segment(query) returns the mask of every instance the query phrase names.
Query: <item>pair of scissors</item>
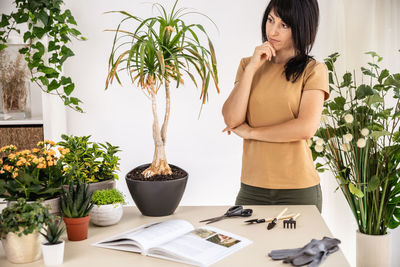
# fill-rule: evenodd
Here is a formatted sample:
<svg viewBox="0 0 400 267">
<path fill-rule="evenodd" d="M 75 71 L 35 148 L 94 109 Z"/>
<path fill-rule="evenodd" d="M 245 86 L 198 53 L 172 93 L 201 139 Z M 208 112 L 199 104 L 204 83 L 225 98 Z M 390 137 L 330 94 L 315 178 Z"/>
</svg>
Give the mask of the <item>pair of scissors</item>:
<svg viewBox="0 0 400 267">
<path fill-rule="evenodd" d="M 201 222 L 208 222 L 205 224 L 208 224 L 219 221 L 226 218 L 231 217 L 237 217 L 235 216 L 244 217 L 248 217 L 252 215 L 252 209 L 243 209 L 243 207 L 239 205 L 237 205 L 228 209 L 226 213 L 224 215 L 208 219 L 200 221 Z"/>
</svg>

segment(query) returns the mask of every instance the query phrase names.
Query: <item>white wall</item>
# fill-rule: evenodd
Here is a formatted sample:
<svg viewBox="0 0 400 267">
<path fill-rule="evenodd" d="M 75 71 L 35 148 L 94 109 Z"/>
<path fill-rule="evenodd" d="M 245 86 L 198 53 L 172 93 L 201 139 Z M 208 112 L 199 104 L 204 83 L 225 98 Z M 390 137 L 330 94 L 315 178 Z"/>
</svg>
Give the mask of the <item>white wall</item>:
<svg viewBox="0 0 400 267">
<path fill-rule="evenodd" d="M 172 88 L 172 109 L 168 134 L 167 155 L 169 162 L 180 166 L 189 172 L 189 181 L 181 205 L 233 205 L 239 187 L 240 180 L 242 141 L 236 136 L 228 136 L 221 133 L 224 126 L 221 110 L 222 104 L 230 93 L 238 64 L 241 58 L 252 54 L 254 47 L 260 43 L 261 38 L 260 31 L 261 17 L 268 1 L 264 0 L 242 1 L 230 1 L 226 0 L 212 1 L 180 0 L 180 6 L 191 7 L 211 17 L 218 26 L 219 32 L 203 17 L 190 15 L 187 19 L 203 24 L 210 34 L 215 46 L 219 67 L 221 95 L 216 94 L 214 87 L 210 89 L 209 102 L 203 109 L 201 120 L 196 120 L 200 106 L 199 92 L 188 79 L 185 87 Z M 84 115 L 67 109 L 67 130 L 69 134 L 80 135 L 92 135 L 95 141 L 108 141 L 122 149 L 120 179 L 117 185 L 130 198 L 123 176 L 135 166 L 152 161 L 153 143 L 151 129 L 152 119 L 150 102 L 139 89 L 129 84 L 127 77 L 122 74 L 124 87 L 114 84 L 108 91 L 104 91 L 108 57 L 111 47 L 113 34 L 103 30 L 115 28 L 121 17 L 117 15 L 104 15 L 103 12 L 113 10 L 124 10 L 143 17 L 151 16 L 151 5 L 137 1 L 121 0 L 117 1 L 97 0 L 76 1 L 66 0 L 66 7 L 71 10 L 78 24 L 78 28 L 89 40 L 84 42 L 74 41 L 72 48 L 76 56 L 66 62 L 65 73 L 71 76 L 76 85 L 75 95 L 84 101 Z M 369 20 L 365 12 L 375 1 L 354 1 L 359 5 L 351 7 L 344 1 L 320 1 L 321 16 L 319 33 L 312 53 L 320 60 L 334 52 L 339 51 L 345 60 L 341 64 L 352 68 L 358 65 L 363 51 L 375 50 L 385 57 L 384 63 L 391 67 L 392 71 L 400 71 L 399 54 L 395 57 L 393 47 L 400 48 L 399 40 L 394 38 L 389 46 L 370 39 L 383 37 L 381 36 L 370 36 L 368 28 L 379 24 L 380 17 Z M 342 249 L 351 264 L 355 267 L 355 232 L 356 226 L 351 213 L 340 191 L 333 193 L 337 185 L 332 175 L 326 173 L 321 176 L 323 195 L 323 215 L 334 236 L 342 240 Z M 356 35 L 348 29 L 350 24 L 345 20 L 350 18 L 355 21 L 352 27 L 365 29 Z M 394 231 L 393 252 L 400 244 L 400 229 Z M 392 29 L 382 28 L 385 38 L 389 38 L 399 27 L 394 24 Z M 393 253 L 393 266 L 400 266 L 400 256 Z M 353 14 L 343 13 L 350 8 L 364 11 Z M 172 6 L 173 1 L 159 0 L 163 5 Z M 160 94 L 160 105 L 163 98 Z"/>
</svg>

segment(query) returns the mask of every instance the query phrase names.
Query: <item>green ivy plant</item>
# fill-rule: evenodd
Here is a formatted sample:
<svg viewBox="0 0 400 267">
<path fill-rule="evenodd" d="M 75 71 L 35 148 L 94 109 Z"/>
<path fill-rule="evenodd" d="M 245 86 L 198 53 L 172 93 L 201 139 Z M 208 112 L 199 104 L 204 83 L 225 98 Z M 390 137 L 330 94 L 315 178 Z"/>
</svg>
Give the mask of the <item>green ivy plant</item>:
<svg viewBox="0 0 400 267">
<path fill-rule="evenodd" d="M 93 203 L 99 206 L 101 205 L 116 204 L 126 204 L 124 197 L 121 192 L 118 191 L 118 190 L 114 188 L 112 189 L 98 190 L 93 193 L 92 198 L 92 203 Z"/>
<path fill-rule="evenodd" d="M 10 15 L 2 14 L 0 24 L 0 51 L 7 47 L 6 43 L 11 32 L 15 31 L 23 36 L 24 42 L 29 45 L 19 50 L 19 53 L 23 55 L 28 64 L 31 75 L 31 81 L 36 83 L 44 92 L 57 95 L 63 100 L 64 104 L 82 113 L 82 109 L 78 106 L 81 102 L 78 98 L 69 96 L 74 90 L 75 86 L 70 77 L 62 76 L 62 68 L 65 61 L 74 55 L 73 51 L 66 45 L 71 42 L 71 37 L 81 40 L 86 40 L 77 29 L 72 26 L 77 24 L 69 9 L 62 11 L 61 7 L 63 0 L 15 0 L 16 11 L 13 11 Z M 17 26 L 26 25 L 27 30 L 23 33 Z M 44 43 L 42 39 L 46 35 L 48 39 L 48 43 Z"/>
<path fill-rule="evenodd" d="M 116 172 L 119 168 L 119 157 L 115 155 L 120 151 L 118 146 L 113 146 L 107 142 L 105 144 L 101 143 L 91 142 L 90 139 L 91 136 L 75 136 L 61 135 L 63 140 L 57 144 L 66 149 L 67 149 L 71 152 L 65 154 L 63 158 L 61 159 L 64 165 L 64 172 L 75 181 L 79 180 L 81 182 L 91 183 L 113 179 L 118 179 Z"/>
<path fill-rule="evenodd" d="M 27 203 L 25 199 L 21 198 L 15 203 L 12 206 L 4 208 L 0 215 L 0 237 L 4 239 L 8 233 L 15 233 L 19 236 L 26 235 L 30 234 L 36 231 L 39 232 L 43 227 L 46 224 L 50 221 L 52 217 L 49 212 L 48 208 L 43 206 L 40 202 L 40 199 L 32 203 Z"/>
<path fill-rule="evenodd" d="M 400 132 L 398 126 L 400 122 L 400 73 L 391 73 L 380 65 L 382 58 L 374 52 L 366 52 L 372 58 L 367 66 L 361 67 L 362 79 L 356 79 L 355 73 L 346 72 L 340 80 L 334 64 L 340 55 L 335 53 L 324 60 L 329 72 L 329 81 L 332 98 L 324 103 L 323 115 L 320 128 L 317 132 L 313 141 L 309 143 L 315 159 L 322 158 L 325 164 L 317 163 L 317 169 L 322 172 L 326 170 L 325 165 L 332 171 L 354 215 L 360 232 L 372 235 L 385 235 L 388 228 L 393 229 L 400 225 L 400 173 L 398 168 L 400 164 Z M 387 102 L 390 97 L 393 102 Z"/>
</svg>

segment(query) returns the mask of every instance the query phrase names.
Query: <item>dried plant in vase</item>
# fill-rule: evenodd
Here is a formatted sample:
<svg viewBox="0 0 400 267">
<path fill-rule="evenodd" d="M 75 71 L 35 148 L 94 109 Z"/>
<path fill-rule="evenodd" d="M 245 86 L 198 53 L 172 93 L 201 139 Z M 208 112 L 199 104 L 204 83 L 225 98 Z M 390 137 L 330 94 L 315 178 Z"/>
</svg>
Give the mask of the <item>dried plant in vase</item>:
<svg viewBox="0 0 400 267">
<path fill-rule="evenodd" d="M 28 78 L 29 72 L 26 64 L 21 54 L 16 55 L 15 59 L 10 56 L 11 52 L 7 49 L 5 49 L 0 51 L 0 89 L 1 105 L 2 109 L 1 112 L 5 114 L 9 113 L 18 112 L 26 112 L 27 101 L 29 94 L 29 82 Z"/>
</svg>

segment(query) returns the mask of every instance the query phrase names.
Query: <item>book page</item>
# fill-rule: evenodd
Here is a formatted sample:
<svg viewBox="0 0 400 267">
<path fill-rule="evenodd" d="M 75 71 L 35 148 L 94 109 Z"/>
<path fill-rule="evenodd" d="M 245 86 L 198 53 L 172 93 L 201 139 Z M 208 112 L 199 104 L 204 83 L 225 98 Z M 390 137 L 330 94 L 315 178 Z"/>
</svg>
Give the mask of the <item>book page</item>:
<svg viewBox="0 0 400 267">
<path fill-rule="evenodd" d="M 171 259 L 179 262 L 183 262 L 199 266 L 207 266 L 212 264 L 234 252 L 252 243 L 252 241 L 234 234 L 212 227 L 201 227 L 173 240 L 149 250 L 149 255 L 151 256 Z"/>
<path fill-rule="evenodd" d="M 143 254 L 147 254 L 147 250 L 150 248 L 174 239 L 187 233 L 193 230 L 194 228 L 189 222 L 182 220 L 170 220 L 162 222 L 156 223 L 143 226 L 132 230 L 101 241 L 92 245 L 103 247 L 111 248 L 121 250 L 128 250 L 134 252 L 139 252 L 135 247 L 139 248 L 139 251 Z M 131 250 L 127 249 L 127 248 L 131 247 Z"/>
</svg>

